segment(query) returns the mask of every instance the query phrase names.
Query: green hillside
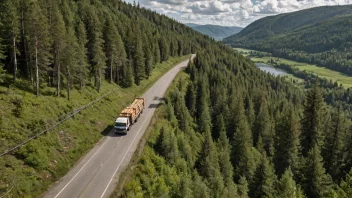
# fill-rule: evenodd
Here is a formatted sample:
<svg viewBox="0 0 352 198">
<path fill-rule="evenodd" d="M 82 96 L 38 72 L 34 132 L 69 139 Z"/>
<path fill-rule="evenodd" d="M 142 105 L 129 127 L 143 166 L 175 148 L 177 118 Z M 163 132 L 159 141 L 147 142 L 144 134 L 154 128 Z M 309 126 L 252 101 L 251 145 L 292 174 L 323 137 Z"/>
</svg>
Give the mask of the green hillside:
<svg viewBox="0 0 352 198">
<path fill-rule="evenodd" d="M 333 70 L 342 72 L 352 76 L 352 5 L 340 6 L 320 7 L 296 12 L 263 18 L 251 24 L 238 34 L 232 36 L 224 39 L 224 42 L 233 46 L 260 50 L 270 52 L 274 55 L 279 57 L 292 59 L 303 62 L 315 64 L 327 67 Z"/>
<path fill-rule="evenodd" d="M 121 110 L 137 96 L 142 94 L 163 74 L 178 62 L 188 59 L 190 54 L 212 42 L 203 35 L 171 19 L 151 11 L 119 1 L 111 0 L 84 0 L 38 1 L 4 0 L 0 5 L 0 197 L 39 197 L 52 184 L 68 172 L 73 165 L 111 129 L 111 124 Z M 110 92 L 110 94 L 72 117 L 51 131 L 40 136 L 19 147 L 12 152 L 7 151 L 35 136 L 100 97 Z"/>
<path fill-rule="evenodd" d="M 237 33 L 241 31 L 244 28 L 233 26 L 228 26 L 210 25 L 199 25 L 190 23 L 186 25 L 197 31 L 201 33 L 209 36 L 215 39 L 216 40 L 221 40 L 227 37 Z"/>
<path fill-rule="evenodd" d="M 171 87 L 165 99 L 165 103 L 158 108 L 155 120 L 149 130 L 150 135 L 145 137 L 145 146 L 142 154 L 136 153 L 135 162 L 129 166 L 129 177 L 119 179 L 127 182 L 110 197 L 192 197 L 199 198 L 208 197 L 255 198 L 270 197 L 300 198 L 341 197 L 346 198 L 352 196 L 351 185 L 352 167 L 351 148 L 352 135 L 350 131 L 351 123 L 340 109 L 329 108 L 323 101 L 323 91 L 316 84 L 303 95 L 303 91 L 286 81 L 284 77 L 275 77 L 260 71 L 253 63 L 226 46 L 213 45 L 205 48 L 198 53 L 193 63 L 190 63 L 185 73 L 181 74 Z"/>
</svg>

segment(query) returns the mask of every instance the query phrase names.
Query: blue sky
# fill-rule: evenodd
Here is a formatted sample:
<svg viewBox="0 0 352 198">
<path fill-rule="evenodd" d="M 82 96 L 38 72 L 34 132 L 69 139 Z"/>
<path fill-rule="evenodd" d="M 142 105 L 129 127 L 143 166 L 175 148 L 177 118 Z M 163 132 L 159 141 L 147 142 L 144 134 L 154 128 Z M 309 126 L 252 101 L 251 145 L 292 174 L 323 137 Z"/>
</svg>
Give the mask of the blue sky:
<svg viewBox="0 0 352 198">
<path fill-rule="evenodd" d="M 175 19 L 183 23 L 212 24 L 230 26 L 237 26 L 244 27 L 256 20 L 261 18 L 267 16 L 290 12 L 321 6 L 343 5 L 352 4 L 352 0 L 136 0 L 142 6 L 166 15 Z M 125 0 L 131 4 L 134 0 Z"/>
</svg>

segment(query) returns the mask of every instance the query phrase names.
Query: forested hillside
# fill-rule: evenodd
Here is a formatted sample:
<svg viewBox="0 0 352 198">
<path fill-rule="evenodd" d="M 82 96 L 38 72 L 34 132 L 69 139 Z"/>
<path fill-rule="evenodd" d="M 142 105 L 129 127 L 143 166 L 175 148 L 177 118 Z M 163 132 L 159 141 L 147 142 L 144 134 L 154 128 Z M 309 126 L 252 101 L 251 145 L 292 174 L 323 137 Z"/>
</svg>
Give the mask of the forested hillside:
<svg viewBox="0 0 352 198">
<path fill-rule="evenodd" d="M 233 26 L 228 26 L 210 25 L 200 25 L 189 23 L 191 24 L 185 24 L 188 26 L 197 31 L 201 33 L 209 36 L 215 39 L 216 40 L 223 40 L 223 39 L 239 32 L 244 28 Z"/>
<path fill-rule="evenodd" d="M 291 13 L 268 17 L 256 21 L 248 26 L 240 33 L 224 39 L 224 42 L 233 46 L 260 50 L 270 52 L 276 56 L 287 58 L 303 62 L 316 64 L 322 66 L 351 75 L 352 75 L 352 5 L 334 6 L 314 8 Z"/>
<path fill-rule="evenodd" d="M 173 85 L 158 116 L 138 165 L 133 167 L 133 174 L 125 185 L 121 197 L 214 197 L 249 197 L 253 198 L 268 197 L 313 197 L 351 197 L 352 135 L 350 122 L 339 109 L 330 108 L 323 101 L 321 91 L 317 84 L 304 94 L 281 77 L 274 77 L 262 72 L 244 58 L 236 53 L 229 47 L 214 45 L 200 51 L 194 61 L 187 69 L 187 75 L 183 74 Z"/>
<path fill-rule="evenodd" d="M 1 44 L 1 54 L 2 74 L 4 69 L 13 75 L 12 82 L 2 76 L 1 81 L 6 84 L 13 84 L 18 77 L 30 80 L 34 87 L 34 91 L 38 96 L 42 87 L 49 86 L 57 87 L 56 95 L 61 93 L 61 86 L 65 86 L 69 96 L 69 91 L 72 86 L 76 85 L 81 87 L 91 83 L 98 91 L 101 86 L 101 81 L 105 78 L 122 86 L 129 87 L 134 83 L 138 85 L 142 79 L 147 78 L 152 70 L 152 66 L 156 63 L 164 61 L 170 56 L 189 54 L 199 48 L 202 36 L 189 28 L 157 13 L 134 6 L 128 5 L 120 1 L 109 0 L 99 1 L 82 0 L 78 1 L 65 0 L 59 1 L 47 1 L 37 0 L 33 1 L 5 0 L 0 4 Z M 90 82 L 91 78 L 95 79 Z"/>
<path fill-rule="evenodd" d="M 135 96 L 140 95 L 149 87 L 165 72 L 177 63 L 185 59 L 187 55 L 193 53 L 212 42 L 209 38 L 180 23 L 154 12 L 116 0 L 51 0 L 2 0 L 0 4 L 0 141 L 0 197 L 38 197 L 54 182 L 64 175 L 75 163 L 85 153 L 111 129 L 111 125 L 118 114 Z M 69 114 L 78 110 L 83 106 L 111 91 L 115 92 L 97 103 L 72 117 L 51 132 L 37 138 L 9 153 L 7 151 L 62 120 Z"/>
</svg>

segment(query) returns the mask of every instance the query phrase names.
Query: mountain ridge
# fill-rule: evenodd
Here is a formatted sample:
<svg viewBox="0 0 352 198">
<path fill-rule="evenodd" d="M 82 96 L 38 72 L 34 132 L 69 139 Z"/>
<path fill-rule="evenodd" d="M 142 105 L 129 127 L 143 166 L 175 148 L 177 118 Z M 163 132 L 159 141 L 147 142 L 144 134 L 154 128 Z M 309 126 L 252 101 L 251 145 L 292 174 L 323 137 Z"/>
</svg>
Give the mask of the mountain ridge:
<svg viewBox="0 0 352 198">
<path fill-rule="evenodd" d="M 191 23 L 186 23 L 187 26 L 201 33 L 209 36 L 215 39 L 216 40 L 221 40 L 224 38 L 237 33 L 241 31 L 243 28 L 236 26 L 225 26 L 206 24 L 207 25 L 202 25 Z"/>
</svg>

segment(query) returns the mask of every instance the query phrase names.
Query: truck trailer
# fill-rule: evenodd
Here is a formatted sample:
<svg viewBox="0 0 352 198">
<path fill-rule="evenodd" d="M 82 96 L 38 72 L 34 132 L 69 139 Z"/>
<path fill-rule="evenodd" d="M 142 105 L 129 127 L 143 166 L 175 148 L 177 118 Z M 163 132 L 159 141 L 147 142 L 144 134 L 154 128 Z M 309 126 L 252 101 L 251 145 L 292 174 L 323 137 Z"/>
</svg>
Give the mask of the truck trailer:
<svg viewBox="0 0 352 198">
<path fill-rule="evenodd" d="M 122 111 L 117 119 L 116 118 L 114 129 L 115 129 L 115 133 L 123 133 L 127 134 L 133 124 L 138 121 L 138 119 L 143 112 L 143 110 L 145 107 L 145 99 L 143 98 L 136 98 L 133 102 L 132 104 L 127 107 Z"/>
</svg>

